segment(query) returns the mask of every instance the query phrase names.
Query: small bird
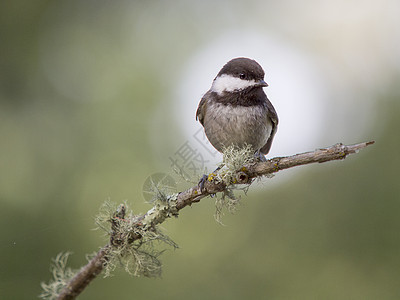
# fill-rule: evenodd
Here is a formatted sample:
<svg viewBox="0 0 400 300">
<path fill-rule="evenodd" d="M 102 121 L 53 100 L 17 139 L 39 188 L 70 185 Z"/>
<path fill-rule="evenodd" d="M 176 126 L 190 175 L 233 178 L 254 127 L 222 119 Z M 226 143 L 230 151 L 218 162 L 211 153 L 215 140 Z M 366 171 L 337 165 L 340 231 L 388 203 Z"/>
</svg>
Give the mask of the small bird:
<svg viewBox="0 0 400 300">
<path fill-rule="evenodd" d="M 261 160 L 265 161 L 265 156 L 270 150 L 272 142 L 277 130 L 278 118 L 276 111 L 264 92 L 263 87 L 269 86 L 264 80 L 265 73 L 260 65 L 252 59 L 240 57 L 231 60 L 224 65 L 213 81 L 211 88 L 202 98 L 199 104 L 196 114 L 196 119 L 203 125 L 207 137 L 210 142 L 219 152 L 223 152 L 224 148 L 233 145 L 240 148 L 250 145 L 254 149 L 255 153 Z"/>
</svg>

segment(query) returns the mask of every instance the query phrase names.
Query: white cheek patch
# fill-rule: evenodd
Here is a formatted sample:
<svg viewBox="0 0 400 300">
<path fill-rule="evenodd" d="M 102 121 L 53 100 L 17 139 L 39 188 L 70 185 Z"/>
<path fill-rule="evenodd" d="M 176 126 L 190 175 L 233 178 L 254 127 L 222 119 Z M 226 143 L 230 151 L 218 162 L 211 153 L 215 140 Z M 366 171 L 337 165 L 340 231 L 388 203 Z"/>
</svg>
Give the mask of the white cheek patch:
<svg viewBox="0 0 400 300">
<path fill-rule="evenodd" d="M 255 80 L 245 80 L 229 75 L 224 74 L 216 78 L 213 82 L 211 89 L 212 92 L 215 92 L 220 95 L 224 92 L 231 92 L 237 90 L 242 90 L 249 87 L 253 86 L 257 84 Z"/>
</svg>

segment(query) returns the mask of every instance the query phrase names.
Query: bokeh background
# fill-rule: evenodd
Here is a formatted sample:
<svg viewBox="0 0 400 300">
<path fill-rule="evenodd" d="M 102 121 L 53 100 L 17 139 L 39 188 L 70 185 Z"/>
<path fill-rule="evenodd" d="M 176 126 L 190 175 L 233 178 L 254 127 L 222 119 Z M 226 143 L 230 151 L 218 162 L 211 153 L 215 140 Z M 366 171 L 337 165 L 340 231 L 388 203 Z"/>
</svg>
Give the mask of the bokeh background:
<svg viewBox="0 0 400 300">
<path fill-rule="evenodd" d="M 214 200 L 210 199 L 183 210 L 179 218 L 163 223 L 164 230 L 181 248 L 163 253 L 163 274 L 161 279 L 133 278 L 118 270 L 112 278 L 97 278 L 78 299 L 398 299 L 400 295 L 400 212 L 400 133 L 400 4 L 397 0 L 340 1 L 101 1 L 3 0 L 0 7 L 0 299 L 34 299 L 41 292 L 40 282 L 50 280 L 49 266 L 52 258 L 61 251 L 73 251 L 69 265 L 75 269 L 86 263 L 85 256 L 107 243 L 101 232 L 94 230 L 94 217 L 105 200 L 120 202 L 127 200 L 137 214 L 150 208 L 141 192 L 147 177 L 158 172 L 171 173 L 171 159 L 186 141 L 212 165 L 219 157 L 211 156 L 193 139 L 200 125 L 193 119 L 198 102 L 223 64 L 233 57 L 246 56 L 258 60 L 266 71 L 267 93 L 277 109 L 281 124 L 270 155 L 288 155 L 341 142 L 350 144 L 375 139 L 376 144 L 343 161 L 309 166 L 282 172 L 251 189 L 235 215 L 224 215 L 224 227 L 214 221 Z M 178 178 L 181 187 L 190 186 Z"/>
</svg>

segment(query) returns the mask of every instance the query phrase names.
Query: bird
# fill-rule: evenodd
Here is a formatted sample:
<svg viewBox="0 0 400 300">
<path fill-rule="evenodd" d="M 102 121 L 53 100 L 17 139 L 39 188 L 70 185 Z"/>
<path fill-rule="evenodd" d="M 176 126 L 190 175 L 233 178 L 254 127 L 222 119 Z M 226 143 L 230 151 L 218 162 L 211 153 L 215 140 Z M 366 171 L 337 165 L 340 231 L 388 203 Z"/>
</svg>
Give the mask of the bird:
<svg viewBox="0 0 400 300">
<path fill-rule="evenodd" d="M 227 147 L 232 146 L 240 148 L 250 145 L 254 151 L 255 156 L 259 157 L 262 161 L 266 161 L 265 155 L 269 153 L 275 135 L 278 127 L 278 117 L 274 107 L 267 97 L 263 89 L 269 85 L 264 81 L 265 72 L 262 67 L 253 59 L 243 57 L 239 57 L 231 60 L 225 64 L 214 79 L 210 88 L 201 99 L 196 112 L 196 118 L 204 128 L 206 136 L 215 149 L 222 153 Z"/>
</svg>

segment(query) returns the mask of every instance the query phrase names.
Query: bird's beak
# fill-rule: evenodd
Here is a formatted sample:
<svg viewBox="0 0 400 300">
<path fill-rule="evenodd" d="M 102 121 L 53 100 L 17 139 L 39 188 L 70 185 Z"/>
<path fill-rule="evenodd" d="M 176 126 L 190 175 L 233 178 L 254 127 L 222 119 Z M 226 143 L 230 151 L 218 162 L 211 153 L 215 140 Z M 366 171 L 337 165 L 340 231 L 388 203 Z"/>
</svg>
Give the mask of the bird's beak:
<svg viewBox="0 0 400 300">
<path fill-rule="evenodd" d="M 264 80 L 260 80 L 258 83 L 258 86 L 263 87 L 268 87 L 268 85 Z"/>
</svg>

